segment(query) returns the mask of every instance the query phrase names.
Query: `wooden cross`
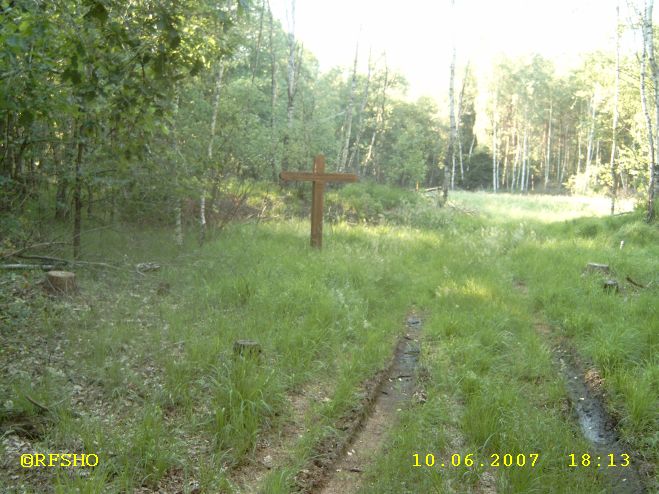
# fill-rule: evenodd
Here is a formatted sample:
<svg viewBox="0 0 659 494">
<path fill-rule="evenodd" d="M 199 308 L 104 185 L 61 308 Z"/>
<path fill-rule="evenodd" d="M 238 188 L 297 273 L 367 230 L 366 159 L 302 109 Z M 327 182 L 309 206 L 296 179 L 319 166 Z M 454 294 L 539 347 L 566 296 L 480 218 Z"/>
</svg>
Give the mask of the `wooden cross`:
<svg viewBox="0 0 659 494">
<path fill-rule="evenodd" d="M 325 158 L 321 153 L 314 158 L 314 167 L 313 172 L 280 172 L 280 178 L 285 181 L 313 181 L 312 194 L 311 231 L 311 246 L 320 249 L 322 248 L 323 195 L 326 182 L 357 182 L 358 176 L 354 174 L 332 173 L 325 173 Z"/>
</svg>

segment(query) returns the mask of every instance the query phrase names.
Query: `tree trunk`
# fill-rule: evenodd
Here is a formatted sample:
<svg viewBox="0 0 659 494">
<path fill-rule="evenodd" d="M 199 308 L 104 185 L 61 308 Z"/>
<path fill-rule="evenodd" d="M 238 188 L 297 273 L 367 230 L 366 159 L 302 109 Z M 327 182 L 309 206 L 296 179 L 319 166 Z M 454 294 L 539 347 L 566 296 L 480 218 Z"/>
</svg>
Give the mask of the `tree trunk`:
<svg viewBox="0 0 659 494">
<path fill-rule="evenodd" d="M 62 220 L 66 218 L 68 210 L 66 200 L 66 191 L 68 187 L 68 182 L 63 175 L 63 171 L 58 179 L 56 196 L 55 213 L 55 219 Z"/>
<path fill-rule="evenodd" d="M 653 0 L 646 0 L 643 21 L 643 51 L 641 61 L 641 71 L 640 78 L 642 107 L 646 120 L 649 148 L 649 163 L 648 168 L 649 176 L 646 221 L 650 222 L 654 220 L 655 174 L 655 139 L 652 122 L 647 104 L 646 86 L 645 82 L 646 74 L 646 62 L 649 58 L 654 85 L 658 82 L 654 76 L 656 72 L 656 66 L 653 71 L 654 54 L 653 45 L 653 31 L 652 20 Z M 657 119 L 659 122 L 659 106 L 656 107 Z M 655 92 L 659 89 L 655 87 Z M 659 101 L 654 104 L 659 105 Z"/>
<path fill-rule="evenodd" d="M 522 193 L 526 191 L 528 187 L 528 152 L 528 131 L 525 125 L 524 135 L 523 154 L 522 165 L 521 188 Z"/>
<path fill-rule="evenodd" d="M 595 91 L 592 96 L 591 105 L 591 123 L 588 141 L 586 161 L 585 174 L 585 180 L 584 187 L 582 192 L 586 192 L 588 188 L 590 180 L 590 169 L 592 161 L 594 137 L 595 131 L 596 98 Z"/>
<path fill-rule="evenodd" d="M 216 127 L 223 82 L 223 77 L 225 64 L 223 59 L 220 59 L 215 82 L 214 95 L 211 119 L 210 134 L 207 150 L 208 165 L 211 171 L 213 183 L 215 183 L 219 172 L 213 165 L 213 150 L 216 133 Z M 199 221 L 200 225 L 199 240 L 200 244 L 204 243 L 206 236 L 206 228 L 207 224 L 206 219 L 206 184 L 202 182 L 200 194 L 200 216 Z"/>
<path fill-rule="evenodd" d="M 578 133 L 577 150 L 577 174 L 581 174 L 581 161 L 582 157 L 581 152 L 581 132 L 579 129 Z"/>
<path fill-rule="evenodd" d="M 82 178 L 81 171 L 84 148 L 83 137 L 83 127 L 81 123 L 78 132 L 77 154 L 75 168 L 74 199 L 74 215 L 73 238 L 73 256 L 75 260 L 80 259 L 81 212 L 82 208 L 81 192 L 82 186 Z"/>
<path fill-rule="evenodd" d="M 175 213 L 175 220 L 176 224 L 175 231 L 175 241 L 177 246 L 181 247 L 183 244 L 182 216 L 181 200 L 179 198 L 176 202 Z"/>
<path fill-rule="evenodd" d="M 367 75 L 366 83 L 358 115 L 358 119 L 359 123 L 348 161 L 347 166 L 350 170 L 357 154 L 363 131 L 363 117 L 369 94 L 371 74 L 372 70 L 371 57 L 371 52 L 369 52 Z"/>
<path fill-rule="evenodd" d="M 498 95 L 495 96 L 493 115 L 493 135 L 492 139 L 493 157 L 492 180 L 493 192 L 496 193 L 497 191 L 497 180 L 498 176 L 497 169 L 498 165 L 497 160 L 497 121 L 498 117 L 497 112 L 498 99 Z"/>
<path fill-rule="evenodd" d="M 515 132 L 515 138 L 516 144 L 515 157 L 513 162 L 512 175 L 512 180 L 509 189 L 514 192 L 516 186 L 517 180 L 518 167 L 521 151 L 521 146 L 520 137 L 516 127 Z"/>
<path fill-rule="evenodd" d="M 200 202 L 200 216 L 199 220 L 200 224 L 200 232 L 199 241 L 200 245 L 204 243 L 206 234 L 206 228 L 207 224 L 206 219 L 206 202 L 205 189 L 202 187 Z"/>
<path fill-rule="evenodd" d="M 255 49 L 254 60 L 252 64 L 251 82 L 251 86 L 254 86 L 255 79 L 259 66 L 259 58 L 263 36 L 263 29 L 265 9 L 265 4 L 266 0 L 262 0 L 260 8 L 259 19 L 259 29 L 256 41 L 255 42 Z"/>
<path fill-rule="evenodd" d="M 510 140 L 509 132 L 506 136 L 503 169 L 501 177 L 502 181 L 501 185 L 505 188 L 507 184 L 508 168 L 508 160 Z"/>
<path fill-rule="evenodd" d="M 212 111 L 209 143 L 208 141 L 207 155 L 209 162 L 209 167 L 213 158 L 213 147 L 216 133 L 217 115 L 218 117 L 220 99 L 223 80 L 224 68 L 224 62 L 221 58 L 219 65 L 217 75 L 216 74 L 214 97 Z"/>
<path fill-rule="evenodd" d="M 369 164 L 370 164 L 374 161 L 375 151 L 375 146 L 379 135 L 383 130 L 385 121 L 386 99 L 386 92 L 389 82 L 388 73 L 388 67 L 385 60 L 385 63 L 383 85 L 380 100 L 380 104 L 377 111 L 376 116 L 375 126 L 363 165 L 364 172 L 366 172 Z M 374 167 L 373 171 L 374 175 L 378 176 L 378 172 Z"/>
<path fill-rule="evenodd" d="M 276 101 L 277 86 L 276 83 L 276 56 L 273 38 L 274 24 L 273 15 L 268 0 L 269 26 L 270 62 L 271 87 L 270 90 L 270 163 L 272 179 L 275 183 L 278 179 L 276 163 L 276 134 L 275 123 Z"/>
<path fill-rule="evenodd" d="M 610 189 L 611 201 L 611 215 L 615 214 L 616 188 L 616 174 L 615 159 L 616 147 L 617 127 L 619 115 L 618 114 L 619 87 L 620 75 L 620 39 L 619 4 L 616 7 L 616 67 L 614 103 L 613 121 L 612 128 L 612 141 L 610 159 L 610 165 L 611 185 Z"/>
<path fill-rule="evenodd" d="M 564 145 L 564 157 L 561 170 L 558 177 L 558 185 L 559 193 L 562 189 L 562 182 L 565 176 L 567 166 L 568 166 L 570 158 L 570 147 L 566 142 Z"/>
<path fill-rule="evenodd" d="M 298 47 L 295 36 L 295 0 L 291 0 L 291 20 L 290 29 L 287 37 L 289 50 L 287 73 L 287 123 L 285 132 L 283 138 L 283 143 L 282 170 L 287 170 L 290 161 L 289 152 L 289 146 L 292 130 L 295 100 L 300 67 Z"/>
<path fill-rule="evenodd" d="M 354 97 L 357 81 L 357 69 L 359 45 L 357 44 L 354 61 L 348 101 L 344 122 L 343 131 L 343 140 L 338 159 L 338 171 L 341 172 L 345 170 L 348 164 L 348 159 L 350 147 L 350 139 L 352 131 L 353 112 L 354 102 Z"/>
<path fill-rule="evenodd" d="M 93 190 L 92 186 L 88 183 L 86 186 L 87 196 L 87 214 L 88 218 L 92 218 L 93 208 Z"/>
<path fill-rule="evenodd" d="M 447 202 L 450 177 L 450 172 L 449 168 L 453 162 L 454 164 L 456 126 L 455 115 L 455 103 L 454 86 L 455 72 L 456 52 L 455 41 L 453 47 L 450 68 L 449 95 L 450 131 L 449 144 L 445 159 L 444 168 L 443 186 L 442 205 Z M 454 9 L 454 2 L 452 1 L 452 6 Z"/>
<path fill-rule="evenodd" d="M 544 184 L 544 188 L 546 192 L 548 186 L 550 169 L 551 157 L 551 141 L 552 119 L 552 103 L 550 100 L 549 118 L 548 125 L 547 137 L 546 156 L 545 165 Z"/>
<path fill-rule="evenodd" d="M 465 69 L 462 85 L 458 102 L 457 120 L 456 135 L 458 150 L 459 163 L 460 167 L 460 181 L 464 183 L 463 149 L 462 144 L 461 127 L 463 106 L 463 102 L 466 84 L 469 74 L 470 62 L 468 62 Z"/>
<path fill-rule="evenodd" d="M 467 160 L 467 171 L 471 170 L 470 169 L 471 159 L 475 143 L 476 137 L 473 133 L 471 143 L 469 148 Z"/>
</svg>

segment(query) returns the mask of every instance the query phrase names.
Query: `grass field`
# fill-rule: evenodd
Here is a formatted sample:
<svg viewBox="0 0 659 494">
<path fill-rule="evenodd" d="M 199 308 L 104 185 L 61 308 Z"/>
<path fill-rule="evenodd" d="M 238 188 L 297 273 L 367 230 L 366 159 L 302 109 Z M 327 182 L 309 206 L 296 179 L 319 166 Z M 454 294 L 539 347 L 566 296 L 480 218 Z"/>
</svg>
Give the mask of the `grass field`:
<svg viewBox="0 0 659 494">
<path fill-rule="evenodd" d="M 191 237 L 182 250 L 173 246 L 172 231 L 123 228 L 94 230 L 83 238 L 84 253 L 122 268 L 79 270 L 80 295 L 50 300 L 35 286 L 40 274 L 4 274 L 0 280 L 0 482 L 5 492 L 248 492 L 297 493 L 296 480 L 318 454 L 317 444 L 343 438 L 342 421 L 361 403 L 365 384 L 389 361 L 408 314 L 415 312 L 423 318 L 422 347 L 417 382 L 424 400 L 410 400 L 389 427 L 384 446 L 359 475 L 361 493 L 486 492 L 513 493 L 614 493 L 604 470 L 586 466 L 570 467 L 570 453 L 579 458 L 591 448 L 574 418 L 563 375 L 556 369 L 552 341 L 569 342 L 585 367 L 599 375 L 605 403 L 649 492 L 659 491 L 654 469 L 658 458 L 659 364 L 658 360 L 659 228 L 644 224 L 637 213 L 604 218 L 607 204 L 585 199 L 458 193 L 444 209 L 406 195 L 401 204 L 359 203 L 359 193 L 347 191 L 357 210 L 372 209 L 377 226 L 358 216 L 351 224 L 338 221 L 326 224 L 323 252 L 308 249 L 308 221 L 296 220 L 233 224 L 199 249 Z M 20 468 L 20 453 L 95 453 L 100 461 L 95 468 Z M 599 274 L 583 274 L 587 262 L 609 263 L 621 292 L 605 294 Z M 236 358 L 231 347 L 237 339 L 255 339 L 263 349 L 259 358 Z M 490 466 L 494 457 L 509 454 L 526 462 L 524 466 Z M 158 261 L 163 269 L 140 276 L 131 266 L 143 261 Z M 415 466 L 415 453 L 423 462 L 435 456 L 435 467 Z M 550 334 L 536 330 L 541 322 Z"/>
</svg>

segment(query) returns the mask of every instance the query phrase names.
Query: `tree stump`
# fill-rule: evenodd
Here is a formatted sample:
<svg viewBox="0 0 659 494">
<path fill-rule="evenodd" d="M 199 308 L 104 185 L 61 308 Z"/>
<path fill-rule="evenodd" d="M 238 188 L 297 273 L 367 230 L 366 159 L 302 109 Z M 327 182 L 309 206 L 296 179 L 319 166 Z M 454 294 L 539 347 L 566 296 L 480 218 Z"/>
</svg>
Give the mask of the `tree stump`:
<svg viewBox="0 0 659 494">
<path fill-rule="evenodd" d="M 71 295 L 77 292 L 77 286 L 75 274 L 73 272 L 63 271 L 49 271 L 46 275 L 44 286 L 47 291 L 53 294 L 62 295 Z"/>
<path fill-rule="evenodd" d="M 586 271 L 591 272 L 596 272 L 609 273 L 610 271 L 609 265 L 589 262 L 586 266 Z"/>
<path fill-rule="evenodd" d="M 249 357 L 258 357 L 261 355 L 262 351 L 260 344 L 255 341 L 251 340 L 236 340 L 233 345 L 233 350 L 234 356 Z"/>
<path fill-rule="evenodd" d="M 615 292 L 615 293 L 619 292 L 619 285 L 617 281 L 615 280 L 608 279 L 604 281 L 603 287 L 606 292 Z"/>
</svg>

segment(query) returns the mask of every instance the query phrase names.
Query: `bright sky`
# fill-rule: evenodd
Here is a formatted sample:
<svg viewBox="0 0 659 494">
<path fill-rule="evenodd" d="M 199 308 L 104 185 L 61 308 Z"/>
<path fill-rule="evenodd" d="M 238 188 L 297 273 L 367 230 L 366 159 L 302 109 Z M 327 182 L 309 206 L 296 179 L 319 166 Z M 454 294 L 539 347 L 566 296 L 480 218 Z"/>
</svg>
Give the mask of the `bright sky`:
<svg viewBox="0 0 659 494">
<path fill-rule="evenodd" d="M 369 47 L 375 57 L 386 51 L 388 65 L 403 73 L 410 83 L 410 98 L 426 94 L 440 100 L 447 96 L 451 47 L 451 28 L 456 30 L 458 68 L 464 66 L 469 59 L 480 75 L 488 72 L 494 57 L 502 53 L 513 56 L 536 52 L 554 60 L 557 67 L 577 64 L 580 53 L 598 49 L 613 50 L 615 46 L 615 0 L 455 0 L 457 21 L 453 22 L 449 0 L 296 0 L 296 36 L 319 60 L 323 71 L 335 66 L 351 67 L 357 39 L 360 43 L 360 65 L 365 73 Z M 273 11 L 286 30 L 290 26 L 285 12 L 290 11 L 291 0 L 271 0 Z M 628 16 L 627 1 L 621 0 L 621 16 Z M 634 45 L 631 38 L 628 46 Z"/>
</svg>

